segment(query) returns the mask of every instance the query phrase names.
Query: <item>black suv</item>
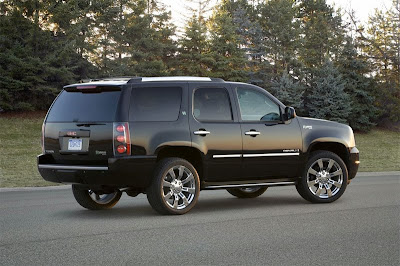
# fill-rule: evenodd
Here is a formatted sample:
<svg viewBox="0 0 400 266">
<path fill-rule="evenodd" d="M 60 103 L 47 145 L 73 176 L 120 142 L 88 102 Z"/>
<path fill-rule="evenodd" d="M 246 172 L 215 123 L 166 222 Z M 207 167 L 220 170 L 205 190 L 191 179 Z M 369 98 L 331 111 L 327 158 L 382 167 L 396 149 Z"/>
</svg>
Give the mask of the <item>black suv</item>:
<svg viewBox="0 0 400 266">
<path fill-rule="evenodd" d="M 265 90 L 256 86 L 243 83 L 227 82 L 220 79 L 197 77 L 156 77 L 152 78 L 118 78 L 94 81 L 65 86 L 52 105 L 43 123 L 42 153 L 38 158 L 38 169 L 43 178 L 48 181 L 71 184 L 74 196 L 78 203 L 88 209 L 104 209 L 114 207 L 124 191 L 130 196 L 146 193 L 150 205 L 158 212 L 164 214 L 183 214 L 193 208 L 202 189 L 227 189 L 229 193 L 240 198 L 251 198 L 259 196 L 270 186 L 295 185 L 300 195 L 308 201 L 322 203 L 333 202 L 343 194 L 350 179 L 354 178 L 358 169 L 359 155 L 352 130 L 348 125 L 317 119 L 297 117 L 292 107 L 287 107 Z"/>
</svg>

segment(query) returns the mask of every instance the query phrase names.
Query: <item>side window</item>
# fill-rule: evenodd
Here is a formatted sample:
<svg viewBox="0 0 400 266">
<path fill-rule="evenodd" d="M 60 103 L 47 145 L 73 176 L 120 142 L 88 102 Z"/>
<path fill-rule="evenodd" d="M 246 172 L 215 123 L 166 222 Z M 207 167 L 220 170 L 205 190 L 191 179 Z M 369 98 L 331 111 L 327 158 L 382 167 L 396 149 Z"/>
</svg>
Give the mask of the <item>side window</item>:
<svg viewBox="0 0 400 266">
<path fill-rule="evenodd" d="M 157 87 L 155 88 L 148 87 L 144 88 L 133 88 L 131 98 L 131 104 L 129 114 L 130 121 L 174 121 L 178 120 L 181 103 L 182 93 L 182 89 L 177 87 Z"/>
<path fill-rule="evenodd" d="M 200 88 L 195 91 L 194 95 L 193 110 L 193 114 L 196 119 L 202 121 L 231 121 L 233 120 L 230 101 L 228 92 L 223 88 Z"/>
<path fill-rule="evenodd" d="M 281 121 L 279 106 L 275 103 L 266 95 L 262 93 L 252 89 L 244 88 L 236 88 L 240 108 L 241 118 L 244 121 Z"/>
</svg>

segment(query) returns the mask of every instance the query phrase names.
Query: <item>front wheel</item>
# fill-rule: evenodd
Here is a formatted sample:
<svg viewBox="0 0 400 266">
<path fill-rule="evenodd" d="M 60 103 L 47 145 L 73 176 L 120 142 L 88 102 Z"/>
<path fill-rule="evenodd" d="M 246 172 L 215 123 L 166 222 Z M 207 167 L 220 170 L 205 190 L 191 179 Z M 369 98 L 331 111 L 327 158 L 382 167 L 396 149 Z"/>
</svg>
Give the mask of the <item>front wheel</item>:
<svg viewBox="0 0 400 266">
<path fill-rule="evenodd" d="M 113 207 L 117 203 L 121 197 L 122 193 L 118 190 L 111 193 L 107 194 L 102 193 L 88 189 L 84 189 L 78 185 L 72 185 L 73 194 L 77 202 L 83 207 L 92 210 L 100 210 L 109 209 Z"/>
<path fill-rule="evenodd" d="M 192 209 L 196 203 L 200 192 L 200 184 L 199 177 L 195 168 L 186 160 L 179 158 L 168 158 L 162 160 L 159 162 L 155 171 L 152 183 L 147 190 L 147 197 L 152 208 L 161 214 L 182 214 L 186 213 Z"/>
<path fill-rule="evenodd" d="M 313 153 L 307 163 L 302 177 L 296 185 L 296 189 L 303 198 L 314 203 L 330 203 L 340 198 L 346 189 L 348 177 L 348 173 L 346 165 L 340 157 L 334 153 L 327 151 L 318 151 Z"/>
<path fill-rule="evenodd" d="M 226 189 L 230 194 L 239 198 L 253 198 L 257 197 L 261 195 L 266 191 L 268 187 L 253 186 L 253 187 L 233 188 Z"/>
</svg>

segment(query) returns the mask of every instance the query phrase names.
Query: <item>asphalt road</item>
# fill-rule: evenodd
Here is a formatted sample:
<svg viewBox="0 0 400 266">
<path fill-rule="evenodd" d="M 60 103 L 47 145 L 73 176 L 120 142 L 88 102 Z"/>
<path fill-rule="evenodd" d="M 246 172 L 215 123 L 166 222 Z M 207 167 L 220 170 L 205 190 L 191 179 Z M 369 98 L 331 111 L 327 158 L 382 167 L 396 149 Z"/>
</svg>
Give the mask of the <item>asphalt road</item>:
<svg viewBox="0 0 400 266">
<path fill-rule="evenodd" d="M 337 265 L 400 265 L 399 215 L 400 197 L 400 175 L 389 175 L 356 177 L 340 200 L 330 204 L 311 204 L 303 200 L 297 193 L 294 187 L 269 188 L 265 194 L 255 199 L 236 199 L 225 191 L 203 191 L 195 208 L 184 216 L 160 216 L 153 211 L 143 195 L 133 198 L 123 195 L 120 202 L 110 211 L 89 211 L 81 208 L 75 201 L 69 189 L 0 192 L 0 265 L 92 265 L 96 263 L 106 265 L 137 265 L 141 264 L 158 265 L 290 265 L 330 264 Z"/>
</svg>

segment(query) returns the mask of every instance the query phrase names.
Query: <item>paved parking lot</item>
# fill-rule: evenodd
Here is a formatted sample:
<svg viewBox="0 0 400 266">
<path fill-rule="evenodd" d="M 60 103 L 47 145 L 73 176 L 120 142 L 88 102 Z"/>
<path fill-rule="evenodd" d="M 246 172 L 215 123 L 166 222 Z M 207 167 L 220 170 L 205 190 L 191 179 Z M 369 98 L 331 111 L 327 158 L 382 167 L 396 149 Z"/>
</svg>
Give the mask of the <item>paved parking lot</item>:
<svg viewBox="0 0 400 266">
<path fill-rule="evenodd" d="M 297 193 L 294 187 L 269 188 L 264 195 L 255 199 L 236 199 L 225 191 L 202 191 L 197 206 L 188 214 L 181 216 L 160 216 L 151 209 L 144 194 L 132 199 L 124 194 L 120 202 L 110 211 L 89 211 L 81 208 L 75 201 L 69 188 L 65 187 L 54 190 L 16 190 L 0 192 L 0 265 L 85 265 L 97 263 L 119 265 L 123 264 L 130 265 L 140 264 L 163 265 L 191 264 L 196 265 L 251 265 L 294 265 L 324 264 L 343 265 L 400 265 L 399 249 L 400 179 L 398 174 L 356 177 L 340 200 L 331 204 L 311 204 L 303 200 Z"/>
</svg>

